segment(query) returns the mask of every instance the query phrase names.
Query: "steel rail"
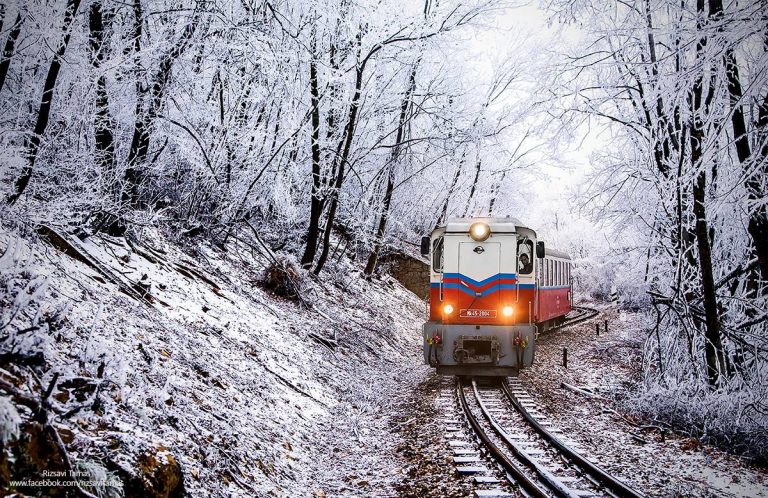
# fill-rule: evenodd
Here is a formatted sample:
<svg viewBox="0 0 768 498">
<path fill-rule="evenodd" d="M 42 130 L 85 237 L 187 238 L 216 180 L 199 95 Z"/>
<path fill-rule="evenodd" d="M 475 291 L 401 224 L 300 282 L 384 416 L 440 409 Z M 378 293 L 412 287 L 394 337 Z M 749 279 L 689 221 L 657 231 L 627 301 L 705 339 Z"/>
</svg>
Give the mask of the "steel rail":
<svg viewBox="0 0 768 498">
<path fill-rule="evenodd" d="M 556 328 L 567 326 L 586 321 L 593 318 L 599 314 L 599 310 L 587 307 L 578 307 L 574 306 L 573 309 L 580 311 L 584 316 L 579 316 L 569 320 L 566 320 L 563 324 Z"/>
<path fill-rule="evenodd" d="M 503 467 L 505 471 L 511 479 L 512 483 L 520 485 L 529 496 L 539 498 L 545 498 L 550 495 L 535 482 L 492 441 L 481 427 L 477 419 L 470 409 L 467 402 L 463 389 L 462 381 L 460 377 L 456 377 L 457 394 L 466 418 L 475 433 L 497 462 Z"/>
<path fill-rule="evenodd" d="M 496 433 L 507 445 L 511 450 L 514 455 L 534 472 L 544 484 L 558 496 L 565 498 L 579 498 L 580 495 L 573 490 L 569 488 L 553 474 L 517 445 L 507 433 L 495 420 L 491 415 L 480 397 L 477 387 L 476 379 L 472 379 L 472 388 L 477 402 L 485 418 Z"/>
<path fill-rule="evenodd" d="M 620 497 L 643 498 L 643 494 L 628 486 L 599 467 L 574 450 L 540 424 L 520 402 L 514 395 L 506 381 L 502 381 L 502 389 L 509 400 L 515 408 L 537 432 L 563 455 L 601 484 L 608 488 L 613 493 Z"/>
</svg>

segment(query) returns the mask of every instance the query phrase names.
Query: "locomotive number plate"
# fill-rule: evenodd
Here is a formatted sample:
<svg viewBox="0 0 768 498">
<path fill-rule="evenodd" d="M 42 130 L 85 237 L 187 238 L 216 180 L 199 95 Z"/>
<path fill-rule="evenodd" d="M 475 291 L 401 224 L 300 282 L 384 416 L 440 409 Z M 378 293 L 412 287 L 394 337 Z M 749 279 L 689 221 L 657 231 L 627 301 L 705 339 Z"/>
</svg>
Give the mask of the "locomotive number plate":
<svg viewBox="0 0 768 498">
<path fill-rule="evenodd" d="M 498 315 L 496 310 L 469 309 L 461 309 L 460 312 L 460 317 L 469 318 L 494 318 Z"/>
</svg>

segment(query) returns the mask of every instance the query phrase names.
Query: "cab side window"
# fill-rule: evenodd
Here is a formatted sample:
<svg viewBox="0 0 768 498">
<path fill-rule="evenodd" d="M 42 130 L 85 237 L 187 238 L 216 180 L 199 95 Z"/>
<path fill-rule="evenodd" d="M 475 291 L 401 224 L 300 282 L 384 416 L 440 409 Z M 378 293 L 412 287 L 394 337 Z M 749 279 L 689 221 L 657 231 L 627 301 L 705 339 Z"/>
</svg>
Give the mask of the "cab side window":
<svg viewBox="0 0 768 498">
<path fill-rule="evenodd" d="M 439 273 L 443 273 L 444 261 L 444 239 L 442 236 L 433 240 L 432 249 L 432 267 L 434 272 Z"/>
<path fill-rule="evenodd" d="M 525 240 L 518 243 L 518 273 L 522 275 L 530 275 L 533 271 L 533 242 L 529 240 Z"/>
</svg>

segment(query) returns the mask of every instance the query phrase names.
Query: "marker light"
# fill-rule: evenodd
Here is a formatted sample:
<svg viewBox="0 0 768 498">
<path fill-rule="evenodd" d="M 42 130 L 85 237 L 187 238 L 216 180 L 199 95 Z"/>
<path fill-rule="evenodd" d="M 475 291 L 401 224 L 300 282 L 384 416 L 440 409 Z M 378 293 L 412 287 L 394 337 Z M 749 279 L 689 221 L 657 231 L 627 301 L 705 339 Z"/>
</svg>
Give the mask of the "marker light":
<svg viewBox="0 0 768 498">
<path fill-rule="evenodd" d="M 490 235 L 490 227 L 486 223 L 482 222 L 476 222 L 471 225 L 469 230 L 469 234 L 473 240 L 480 242 L 486 240 Z"/>
<path fill-rule="evenodd" d="M 443 310 L 446 315 L 449 315 L 453 313 L 454 309 L 454 307 L 450 304 L 446 304 L 445 306 L 444 304 Z"/>
<path fill-rule="evenodd" d="M 514 310 L 512 306 L 504 306 L 502 310 L 503 315 L 508 317 L 513 315 Z"/>
</svg>

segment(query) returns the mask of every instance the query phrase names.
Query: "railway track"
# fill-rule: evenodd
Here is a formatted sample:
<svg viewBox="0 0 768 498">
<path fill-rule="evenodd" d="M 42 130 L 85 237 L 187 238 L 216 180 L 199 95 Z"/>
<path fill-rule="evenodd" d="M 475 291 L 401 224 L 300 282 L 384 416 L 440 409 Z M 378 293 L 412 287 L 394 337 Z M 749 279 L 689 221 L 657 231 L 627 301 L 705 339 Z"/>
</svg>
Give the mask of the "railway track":
<svg viewBox="0 0 768 498">
<path fill-rule="evenodd" d="M 465 418 L 491 458 L 500 466 L 511 484 L 518 487 L 522 494 L 535 497 L 548 497 L 555 496 L 572 498 L 590 496 L 633 497 L 643 496 L 584 457 L 575 446 L 566 443 L 557 429 L 552 427 L 516 378 L 511 378 L 509 382 L 494 380 L 456 379 L 457 397 Z"/>
<path fill-rule="evenodd" d="M 599 311 L 593 308 L 578 306 L 573 306 L 573 311 L 567 315 L 565 320 L 563 323 L 549 329 L 547 330 L 554 330 L 586 321 L 591 319 L 598 315 Z"/>
</svg>

